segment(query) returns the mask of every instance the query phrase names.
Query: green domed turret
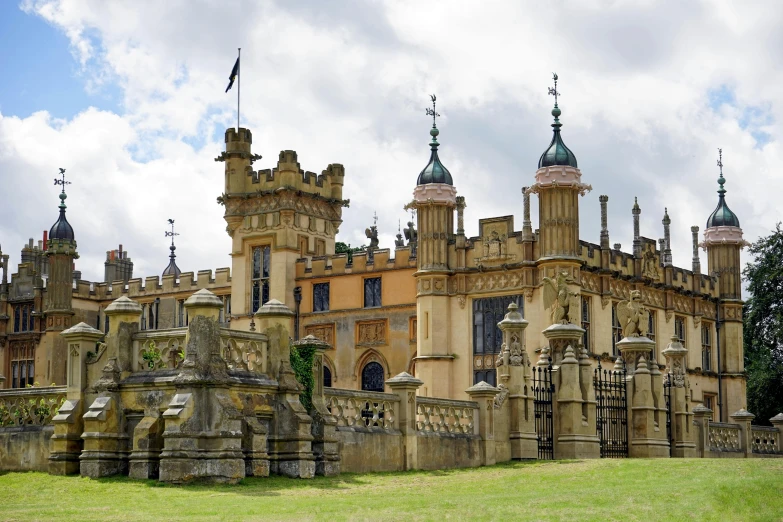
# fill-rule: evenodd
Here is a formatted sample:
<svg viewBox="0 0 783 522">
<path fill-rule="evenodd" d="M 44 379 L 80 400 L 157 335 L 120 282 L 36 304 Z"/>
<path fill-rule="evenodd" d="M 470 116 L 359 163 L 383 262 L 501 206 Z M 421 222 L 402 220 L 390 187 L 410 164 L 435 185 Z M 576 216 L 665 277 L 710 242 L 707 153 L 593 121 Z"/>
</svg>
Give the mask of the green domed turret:
<svg viewBox="0 0 783 522">
<path fill-rule="evenodd" d="M 719 201 L 717 207 L 709 217 L 706 224 L 707 228 L 723 226 L 728 227 L 735 227 L 740 228 L 740 223 L 738 218 L 728 206 L 725 200 L 725 195 L 726 191 L 724 187 L 725 181 L 722 171 L 722 150 L 721 153 L 721 159 L 719 159 L 718 165 L 720 168 L 720 175 L 718 179 L 719 187 L 718 193 L 719 195 Z"/>
<path fill-rule="evenodd" d="M 577 168 L 577 161 L 574 154 L 564 143 L 561 136 L 560 129 L 562 125 L 559 121 L 559 117 L 561 113 L 557 103 L 557 97 L 559 93 L 556 88 L 558 76 L 553 74 L 555 88 L 549 88 L 549 94 L 555 95 L 555 102 L 554 107 L 551 113 L 554 117 L 553 130 L 553 136 L 549 146 L 544 152 L 539 159 L 538 168 L 561 165 Z"/>
<path fill-rule="evenodd" d="M 437 139 L 439 132 L 436 126 L 435 117 L 439 116 L 435 111 L 435 95 L 431 95 L 433 105 L 433 109 L 427 109 L 427 114 L 433 116 L 433 125 L 430 134 L 432 138 L 430 145 L 431 149 L 431 156 L 428 163 L 418 176 L 417 185 L 422 185 L 435 183 L 453 185 L 453 180 L 451 174 L 441 162 L 438 156 L 437 150 L 439 146 Z"/>
</svg>

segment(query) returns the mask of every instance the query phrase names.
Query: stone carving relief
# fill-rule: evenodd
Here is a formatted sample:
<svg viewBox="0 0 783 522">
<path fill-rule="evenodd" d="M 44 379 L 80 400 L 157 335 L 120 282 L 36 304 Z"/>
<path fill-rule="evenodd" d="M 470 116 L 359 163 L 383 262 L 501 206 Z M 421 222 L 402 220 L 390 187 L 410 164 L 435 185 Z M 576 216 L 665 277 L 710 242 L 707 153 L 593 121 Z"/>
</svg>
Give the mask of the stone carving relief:
<svg viewBox="0 0 783 522">
<path fill-rule="evenodd" d="M 363 346 L 372 345 L 381 345 L 386 344 L 386 320 L 376 320 L 357 323 L 357 345 Z"/>
<path fill-rule="evenodd" d="M 580 324 L 581 318 L 581 301 L 579 293 L 568 290 L 568 272 L 560 272 L 555 279 L 547 277 L 543 277 L 543 287 L 544 307 L 550 311 L 551 315 L 551 324 Z"/>
<path fill-rule="evenodd" d="M 648 243 L 642 256 L 642 275 L 653 280 L 658 280 L 660 276 L 659 264 L 656 257 L 654 244 Z"/>
<path fill-rule="evenodd" d="M 467 279 L 467 291 L 472 292 L 483 292 L 498 289 L 510 289 L 522 287 L 523 279 L 520 273 L 510 272 L 495 273 L 472 276 Z"/>
<path fill-rule="evenodd" d="M 648 332 L 649 320 L 649 310 L 641 303 L 641 292 L 634 289 L 631 293 L 631 301 L 624 300 L 617 304 L 617 315 L 619 322 L 623 329 L 623 333 L 624 337 L 646 337 Z"/>
<path fill-rule="evenodd" d="M 600 288 L 599 276 L 586 272 L 581 273 L 581 284 L 582 288 L 591 292 L 598 293 Z"/>
<path fill-rule="evenodd" d="M 483 264 L 497 262 L 504 262 L 515 259 L 516 256 L 507 252 L 507 243 L 508 237 L 513 227 L 513 223 L 508 219 L 493 220 L 486 221 L 482 220 L 480 224 L 481 235 L 480 244 L 474 245 L 480 249 L 481 257 L 476 258 L 476 263 L 479 267 Z"/>
<path fill-rule="evenodd" d="M 305 336 L 310 335 L 328 344 L 332 347 L 334 347 L 334 330 L 335 326 L 333 322 L 328 324 L 318 324 L 305 326 Z"/>
</svg>

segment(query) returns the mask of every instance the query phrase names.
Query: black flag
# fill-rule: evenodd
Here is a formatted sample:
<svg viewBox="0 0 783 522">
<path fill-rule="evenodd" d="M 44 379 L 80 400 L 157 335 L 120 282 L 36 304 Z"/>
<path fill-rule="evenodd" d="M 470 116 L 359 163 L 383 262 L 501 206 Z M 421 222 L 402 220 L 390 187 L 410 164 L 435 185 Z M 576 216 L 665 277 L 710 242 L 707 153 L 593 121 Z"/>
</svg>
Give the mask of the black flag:
<svg viewBox="0 0 783 522">
<path fill-rule="evenodd" d="M 232 87 L 237 76 L 239 67 L 239 58 L 237 58 L 230 75 L 229 78 L 229 83 L 225 91 L 227 93 Z"/>
</svg>

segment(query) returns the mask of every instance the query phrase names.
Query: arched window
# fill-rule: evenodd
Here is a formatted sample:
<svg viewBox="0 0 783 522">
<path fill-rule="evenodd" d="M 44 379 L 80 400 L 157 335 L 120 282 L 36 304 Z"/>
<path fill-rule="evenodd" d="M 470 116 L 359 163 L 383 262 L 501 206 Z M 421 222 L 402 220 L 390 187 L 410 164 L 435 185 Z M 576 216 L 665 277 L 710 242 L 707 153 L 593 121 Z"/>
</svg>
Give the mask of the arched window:
<svg viewBox="0 0 783 522">
<path fill-rule="evenodd" d="M 331 371 L 328 366 L 324 365 L 323 368 L 323 386 L 326 387 L 331 387 L 332 385 L 332 378 Z"/>
<path fill-rule="evenodd" d="M 362 390 L 382 392 L 384 391 L 384 371 L 382 366 L 377 362 L 372 361 L 363 367 L 361 376 L 362 378 Z"/>
</svg>

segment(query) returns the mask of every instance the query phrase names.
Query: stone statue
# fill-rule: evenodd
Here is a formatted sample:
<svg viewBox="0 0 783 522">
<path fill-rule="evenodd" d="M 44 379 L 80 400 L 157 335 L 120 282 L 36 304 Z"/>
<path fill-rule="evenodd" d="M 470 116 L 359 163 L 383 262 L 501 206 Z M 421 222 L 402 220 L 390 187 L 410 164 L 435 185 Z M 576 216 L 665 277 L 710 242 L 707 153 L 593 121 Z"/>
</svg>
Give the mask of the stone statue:
<svg viewBox="0 0 783 522">
<path fill-rule="evenodd" d="M 510 360 L 509 364 L 512 366 L 522 366 L 525 358 L 523 349 L 518 337 L 517 334 L 512 334 L 511 339 L 509 352 L 510 354 L 509 360 Z"/>
<path fill-rule="evenodd" d="M 365 230 L 366 238 L 370 239 L 370 243 L 367 250 L 373 250 L 378 248 L 379 244 L 377 228 L 374 224 L 373 226 Z"/>
<path fill-rule="evenodd" d="M 617 317 L 622 328 L 624 337 L 646 337 L 648 332 L 650 312 L 641 302 L 641 292 L 638 290 L 632 290 L 630 294 L 631 301 L 624 300 L 617 304 Z"/>
<path fill-rule="evenodd" d="M 402 238 L 402 235 L 399 231 L 396 237 L 395 244 L 395 248 L 400 248 L 405 246 L 405 242 Z"/>
<path fill-rule="evenodd" d="M 552 309 L 551 314 L 552 324 L 573 324 L 578 325 L 580 322 L 580 307 L 581 301 L 579 293 L 569 291 L 567 284 L 568 272 L 560 272 L 554 280 L 548 277 L 543 277 L 543 289 L 544 305 L 546 309 Z"/>
<path fill-rule="evenodd" d="M 408 221 L 406 229 L 404 231 L 405 237 L 409 245 L 417 243 L 417 232 L 412 221 Z"/>
<path fill-rule="evenodd" d="M 642 268 L 642 275 L 654 280 L 659 278 L 659 271 L 658 264 L 655 259 L 654 248 L 652 244 L 649 243 L 643 255 Z"/>
</svg>

